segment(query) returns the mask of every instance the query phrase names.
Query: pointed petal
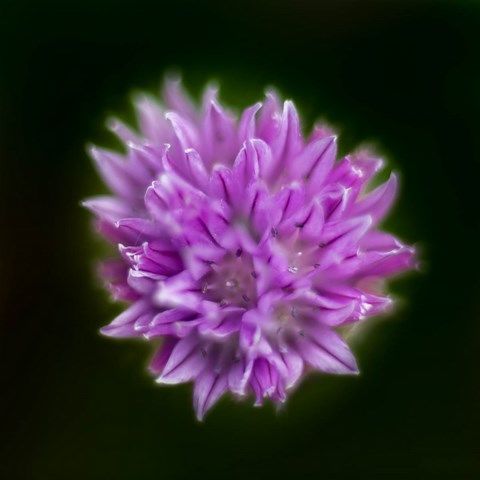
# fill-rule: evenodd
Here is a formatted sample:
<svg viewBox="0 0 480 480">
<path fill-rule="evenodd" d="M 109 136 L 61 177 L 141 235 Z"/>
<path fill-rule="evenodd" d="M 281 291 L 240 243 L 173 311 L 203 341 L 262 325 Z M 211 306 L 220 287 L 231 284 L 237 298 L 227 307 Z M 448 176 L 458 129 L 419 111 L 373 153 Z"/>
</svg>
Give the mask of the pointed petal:
<svg viewBox="0 0 480 480">
<path fill-rule="evenodd" d="M 344 323 L 349 319 L 350 319 L 354 311 L 355 306 L 355 302 L 351 301 L 344 306 L 339 308 L 333 309 L 328 309 L 322 308 L 317 312 L 316 317 L 322 324 L 333 327 L 336 327 Z"/>
<path fill-rule="evenodd" d="M 187 382 L 198 375 L 205 366 L 205 361 L 201 352 L 201 346 L 196 335 L 192 334 L 190 336 L 183 338 L 175 345 L 161 374 L 157 379 L 157 383 L 174 384 Z"/>
<path fill-rule="evenodd" d="M 312 132 L 309 138 L 309 141 L 313 142 L 313 141 L 322 139 L 323 138 L 330 137 L 335 135 L 333 128 L 329 125 L 325 123 L 319 123 L 314 125 Z"/>
<path fill-rule="evenodd" d="M 171 355 L 173 349 L 179 340 L 173 337 L 165 337 L 165 338 L 162 344 L 156 351 L 150 362 L 149 367 L 148 366 L 150 372 L 155 375 L 159 375 L 162 370 L 164 369 L 167 362 Z"/>
<path fill-rule="evenodd" d="M 132 178 L 129 171 L 127 162 L 119 155 L 113 152 L 95 147 L 91 147 L 89 152 L 94 161 L 100 175 L 104 181 L 112 191 L 122 197 L 131 198 L 136 198 L 140 194 L 138 187 Z"/>
<path fill-rule="evenodd" d="M 141 317 L 146 314 L 149 314 L 153 318 L 154 311 L 149 301 L 143 300 L 143 299 L 136 302 L 115 318 L 111 323 L 100 330 L 103 335 L 114 337 L 119 337 L 121 338 L 138 336 L 140 333 L 134 330 L 134 323 Z"/>
<path fill-rule="evenodd" d="M 254 228 L 259 239 L 261 234 L 267 230 L 270 230 L 271 219 L 268 207 L 270 200 L 267 188 L 262 180 L 257 180 L 249 185 L 248 189 L 243 194 L 243 198 L 239 195 L 237 196 L 238 200 L 237 205 L 241 205 L 241 210 L 246 217 L 250 219 L 251 224 Z"/>
<path fill-rule="evenodd" d="M 131 215 L 131 209 L 127 203 L 116 197 L 110 196 L 98 196 L 86 200 L 82 202 L 82 205 L 100 218 L 114 223 L 123 217 L 127 217 Z"/>
<path fill-rule="evenodd" d="M 292 165 L 296 169 L 300 169 L 299 175 L 302 176 L 309 185 L 309 189 L 313 192 L 318 192 L 324 184 L 335 162 L 337 150 L 337 142 L 336 136 L 331 136 L 315 141 L 308 145 Z"/>
<path fill-rule="evenodd" d="M 301 224 L 296 226 L 298 226 L 301 228 L 301 238 L 309 242 L 318 242 L 322 234 L 323 228 L 325 221 L 324 215 L 324 211 L 322 207 L 318 201 L 314 201 L 311 206 L 308 214 L 306 219 L 302 219 Z"/>
<path fill-rule="evenodd" d="M 360 271 L 359 274 L 363 276 L 372 276 L 385 277 L 395 275 L 411 269 L 417 266 L 415 251 L 414 247 L 403 246 L 397 249 L 377 255 L 376 258 L 369 262 L 365 262 Z"/>
<path fill-rule="evenodd" d="M 145 138 L 154 144 L 158 145 L 170 142 L 171 138 L 170 128 L 169 124 L 165 118 L 165 113 L 157 102 L 153 97 L 146 95 L 141 95 L 136 97 L 134 101 L 137 113 L 140 129 Z"/>
<path fill-rule="evenodd" d="M 126 143 L 130 143 L 141 144 L 142 142 L 141 138 L 126 125 L 123 122 L 116 118 L 112 118 L 107 121 L 107 128 L 117 136 L 122 142 Z"/>
<path fill-rule="evenodd" d="M 253 366 L 253 361 L 242 358 L 233 364 L 229 371 L 228 378 L 228 384 L 229 388 L 234 394 L 242 396 L 245 395 L 246 387 L 249 381 L 251 373 Z"/>
<path fill-rule="evenodd" d="M 278 373 L 275 367 L 271 365 L 267 359 L 260 357 L 255 360 L 250 380 L 250 384 L 256 396 L 256 405 L 260 405 L 264 398 L 271 397 L 277 388 L 278 377 Z"/>
<path fill-rule="evenodd" d="M 265 100 L 259 113 L 256 130 L 256 136 L 268 143 L 276 136 L 279 129 L 281 116 L 280 103 L 277 94 L 271 90 L 266 92 Z"/>
<path fill-rule="evenodd" d="M 371 152 L 367 150 L 361 150 L 349 156 L 349 160 L 354 167 L 361 172 L 361 176 L 364 182 L 367 182 L 374 177 L 374 175 L 382 169 L 384 165 L 384 161 L 380 158 Z"/>
<path fill-rule="evenodd" d="M 239 123 L 238 132 L 238 136 L 239 144 L 241 144 L 245 141 L 253 138 L 255 134 L 255 116 L 262 106 L 261 102 L 257 102 L 257 103 L 250 107 L 246 109 L 243 113 Z"/>
<path fill-rule="evenodd" d="M 352 250 L 358 248 L 358 243 L 360 239 L 370 227 L 372 221 L 370 215 L 351 219 L 345 221 L 341 221 L 325 225 L 323 230 L 320 247 L 321 251 L 318 261 L 324 268 L 333 263 L 337 263 L 350 254 Z"/>
<path fill-rule="evenodd" d="M 300 128 L 298 114 L 294 105 L 291 101 L 285 101 L 283 112 L 280 123 L 280 128 L 276 137 L 271 143 L 273 161 L 268 166 L 266 174 L 269 180 L 274 180 L 283 173 L 286 166 L 289 166 L 289 162 L 298 152 L 301 146 Z"/>
<path fill-rule="evenodd" d="M 279 225 L 282 221 L 286 220 L 299 211 L 299 210 L 305 203 L 306 194 L 305 190 L 301 184 L 295 182 L 283 188 L 273 197 L 271 214 L 273 223 Z"/>
<path fill-rule="evenodd" d="M 390 209 L 394 200 L 398 184 L 398 181 L 396 175 L 392 173 L 388 181 L 381 185 L 355 204 L 352 210 L 352 214 L 354 215 L 371 214 L 374 224 L 378 223 Z"/>
<path fill-rule="evenodd" d="M 339 335 L 332 330 L 324 327 L 317 326 L 309 332 L 305 332 L 303 338 L 300 334 L 297 343 L 297 349 L 307 363 L 319 370 L 327 373 L 346 374 L 359 373 L 354 356 L 347 345 Z"/>
<path fill-rule="evenodd" d="M 195 310 L 198 308 L 201 299 L 199 295 L 196 291 L 198 287 L 197 283 L 193 280 L 188 272 L 184 271 L 174 277 L 170 277 L 158 283 L 154 298 L 156 304 L 163 307 L 183 307 Z"/>
<path fill-rule="evenodd" d="M 176 146 L 178 150 L 177 155 L 189 148 L 196 148 L 199 143 L 198 138 L 198 133 L 195 126 L 186 119 L 174 111 L 170 111 L 165 114 L 165 118 L 171 123 L 177 145 Z"/>
<path fill-rule="evenodd" d="M 145 219 L 141 218 L 123 218 L 116 222 L 117 227 L 120 231 L 124 231 L 135 236 L 137 244 L 142 243 L 146 240 L 154 239 L 163 236 L 163 232 L 159 225 L 155 223 Z"/>
<path fill-rule="evenodd" d="M 260 171 L 258 152 L 253 141 L 248 141 L 240 151 L 235 160 L 233 167 L 233 175 L 236 183 L 238 181 L 239 189 L 241 190 L 245 189 L 249 184 L 249 183 L 258 178 Z M 261 142 L 258 139 L 257 142 Z"/>
<path fill-rule="evenodd" d="M 194 406 L 198 420 L 202 420 L 207 412 L 219 399 L 225 392 L 227 388 L 227 377 L 225 373 L 216 373 L 207 368 L 202 373 L 195 381 L 194 392 Z"/>
<path fill-rule="evenodd" d="M 169 335 L 174 335 L 181 338 L 189 335 L 192 331 L 200 322 L 198 317 L 198 313 L 184 308 L 179 307 L 166 310 L 154 316 L 148 326 L 149 328 L 145 330 L 144 336 L 147 340 L 158 336 Z"/>
<path fill-rule="evenodd" d="M 238 147 L 236 139 L 235 124 L 235 120 L 220 104 L 216 98 L 216 91 L 207 90 L 204 101 L 203 116 L 203 139 L 205 160 L 211 165 L 218 163 L 222 163 L 230 166 Z"/>
<path fill-rule="evenodd" d="M 224 201 L 228 204 L 232 205 L 236 197 L 234 181 L 232 171 L 224 165 L 216 164 L 211 175 L 209 187 L 210 195 L 217 199 L 220 199 Z"/>
<path fill-rule="evenodd" d="M 180 77 L 176 76 L 167 77 L 163 89 L 163 98 L 165 99 L 167 107 L 172 110 L 180 112 L 183 116 L 191 121 L 195 121 L 198 116 L 196 109 L 188 94 L 184 91 Z"/>
<path fill-rule="evenodd" d="M 204 163 L 199 154 L 196 150 L 192 149 L 187 149 L 185 153 L 190 176 L 195 186 L 204 191 L 208 188 L 209 176 L 205 167 Z"/>
<path fill-rule="evenodd" d="M 291 347 L 287 352 L 281 353 L 280 351 L 279 355 L 281 362 L 279 369 L 283 378 L 285 388 L 288 389 L 293 387 L 297 382 L 301 376 L 304 367 L 304 363 L 301 356 Z"/>
</svg>

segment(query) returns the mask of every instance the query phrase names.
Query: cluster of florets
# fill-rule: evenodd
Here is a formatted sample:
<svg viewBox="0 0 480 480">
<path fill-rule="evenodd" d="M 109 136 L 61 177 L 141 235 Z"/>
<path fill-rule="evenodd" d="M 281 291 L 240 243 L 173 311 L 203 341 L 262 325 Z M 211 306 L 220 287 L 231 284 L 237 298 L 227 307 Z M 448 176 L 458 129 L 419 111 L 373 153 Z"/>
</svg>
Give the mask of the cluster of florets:
<svg viewBox="0 0 480 480">
<path fill-rule="evenodd" d="M 238 118 L 219 104 L 215 89 L 207 89 L 200 109 L 193 105 L 176 81 L 167 81 L 164 94 L 164 107 L 148 96 L 138 99 L 139 133 L 115 120 L 110 126 L 127 147 L 126 155 L 93 147 L 90 152 L 113 195 L 89 199 L 84 204 L 95 213 L 99 232 L 118 247 L 119 257 L 102 263 L 101 272 L 115 298 L 132 304 L 101 332 L 114 337 L 141 337 L 150 341 L 162 340 L 149 367 L 159 383 L 171 384 L 194 381 L 194 406 L 199 419 L 227 390 L 237 397 L 252 394 L 259 405 L 267 398 L 280 404 L 303 375 L 310 370 L 342 374 L 358 373 L 354 356 L 337 331 L 340 326 L 352 324 L 386 311 L 392 300 L 381 291 L 381 280 L 412 267 L 414 250 L 377 227 L 391 206 L 397 185 L 395 176 L 373 190 L 367 186 L 383 162 L 364 150 L 337 160 L 337 137 L 326 127 L 316 126 L 308 138 L 303 137 L 297 112 L 291 100 L 281 104 L 274 92 L 267 93 L 265 101 L 249 107 Z"/>
</svg>

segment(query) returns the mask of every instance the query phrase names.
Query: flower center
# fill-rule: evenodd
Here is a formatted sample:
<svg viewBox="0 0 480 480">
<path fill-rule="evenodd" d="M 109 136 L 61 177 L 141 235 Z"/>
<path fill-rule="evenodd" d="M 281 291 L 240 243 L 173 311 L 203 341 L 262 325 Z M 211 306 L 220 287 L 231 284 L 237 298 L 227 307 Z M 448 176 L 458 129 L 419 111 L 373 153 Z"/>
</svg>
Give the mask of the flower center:
<svg viewBox="0 0 480 480">
<path fill-rule="evenodd" d="M 202 282 L 202 293 L 210 300 L 218 303 L 223 306 L 232 305 L 249 308 L 256 303 L 257 297 L 256 289 L 255 274 L 251 257 L 238 250 L 235 254 L 228 254 L 223 258 L 221 262 L 212 264 L 210 272 L 203 277 Z"/>
<path fill-rule="evenodd" d="M 292 323 L 295 319 L 297 314 L 296 307 L 285 304 L 280 304 L 274 309 L 273 316 L 279 328 L 290 327 Z"/>
</svg>

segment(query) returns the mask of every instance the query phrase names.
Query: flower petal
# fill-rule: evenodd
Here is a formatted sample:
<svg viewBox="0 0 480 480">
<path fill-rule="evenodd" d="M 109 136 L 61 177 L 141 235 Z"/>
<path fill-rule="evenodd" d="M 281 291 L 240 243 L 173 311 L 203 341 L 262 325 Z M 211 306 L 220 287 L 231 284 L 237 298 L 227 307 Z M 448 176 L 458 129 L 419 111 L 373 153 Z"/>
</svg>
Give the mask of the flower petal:
<svg viewBox="0 0 480 480">
<path fill-rule="evenodd" d="M 100 330 L 103 335 L 114 337 L 135 337 L 141 334 L 134 329 L 134 323 L 141 317 L 146 314 L 149 314 L 152 318 L 155 312 L 151 304 L 147 300 L 143 299 L 134 303 L 128 308 L 114 319 L 111 323 Z"/>
<path fill-rule="evenodd" d="M 358 370 L 355 359 L 347 345 L 336 332 L 326 327 L 317 326 L 308 332 L 304 332 L 298 336 L 297 343 L 297 349 L 307 363 L 319 370 L 327 373 L 346 374 L 358 373 Z"/>
<path fill-rule="evenodd" d="M 165 114 L 160 106 L 155 99 L 147 95 L 136 96 L 135 104 L 141 132 L 148 140 L 154 144 L 160 145 L 171 141 L 171 134 L 167 120 L 165 118 Z"/>
<path fill-rule="evenodd" d="M 358 215 L 369 214 L 372 218 L 374 224 L 378 223 L 388 211 L 391 207 L 394 200 L 398 184 L 397 176 L 392 173 L 388 181 L 378 187 L 367 195 L 367 196 L 356 203 L 352 210 L 352 215 Z"/>
<path fill-rule="evenodd" d="M 331 136 L 319 139 L 314 141 L 306 147 L 292 165 L 293 168 L 298 169 L 295 176 L 304 178 L 312 192 L 318 192 L 323 185 L 335 162 L 337 150 L 337 142 L 336 136 Z"/>
<path fill-rule="evenodd" d="M 138 185 L 130 173 L 128 163 L 119 154 L 93 146 L 89 150 L 90 155 L 93 159 L 100 175 L 104 181 L 110 188 L 114 192 L 121 197 L 129 199 L 136 199 L 139 195 L 139 190 Z"/>
<path fill-rule="evenodd" d="M 178 112 L 191 121 L 195 121 L 197 119 L 198 115 L 195 107 L 188 95 L 182 87 L 182 83 L 180 77 L 176 76 L 171 76 L 166 79 L 163 89 L 163 97 L 165 100 L 167 107 L 172 110 Z"/>
<path fill-rule="evenodd" d="M 294 349 L 290 348 L 287 352 L 280 352 L 279 356 L 281 360 L 280 366 L 278 368 L 282 375 L 284 383 L 286 389 L 292 388 L 297 382 L 301 376 L 304 367 L 304 363 L 301 356 Z"/>
<path fill-rule="evenodd" d="M 273 181 L 277 179 L 284 172 L 286 167 L 288 168 L 290 160 L 296 156 L 301 146 L 300 128 L 298 114 L 294 105 L 291 101 L 285 101 L 282 116 L 280 122 L 280 127 L 274 140 L 270 143 L 272 151 L 272 161 L 266 168 L 265 176 L 268 180 Z"/>
<path fill-rule="evenodd" d="M 173 337 L 167 335 L 161 345 L 156 351 L 150 362 L 149 367 L 148 366 L 150 372 L 155 375 L 159 375 L 162 370 L 164 369 L 167 362 L 171 355 L 173 349 L 179 340 Z"/>
<path fill-rule="evenodd" d="M 194 334 L 179 340 L 173 348 L 169 357 L 160 375 L 157 379 L 157 383 L 174 384 L 187 382 L 196 377 L 205 366 L 205 360 L 202 354 L 202 348 L 196 335 Z"/>
<path fill-rule="evenodd" d="M 262 105 L 259 101 L 244 111 L 239 122 L 238 132 L 238 136 L 239 144 L 241 144 L 245 141 L 253 138 L 255 134 L 255 116 L 262 106 Z"/>
<path fill-rule="evenodd" d="M 246 390 L 253 366 L 253 360 L 249 360 L 241 358 L 232 365 L 229 371 L 228 378 L 228 385 L 230 390 L 234 393 L 241 396 L 245 394 Z"/>
<path fill-rule="evenodd" d="M 202 421 L 206 413 L 219 399 L 227 389 L 227 375 L 224 373 L 216 373 L 207 368 L 196 378 L 194 389 L 194 406 L 198 420 Z"/>
</svg>

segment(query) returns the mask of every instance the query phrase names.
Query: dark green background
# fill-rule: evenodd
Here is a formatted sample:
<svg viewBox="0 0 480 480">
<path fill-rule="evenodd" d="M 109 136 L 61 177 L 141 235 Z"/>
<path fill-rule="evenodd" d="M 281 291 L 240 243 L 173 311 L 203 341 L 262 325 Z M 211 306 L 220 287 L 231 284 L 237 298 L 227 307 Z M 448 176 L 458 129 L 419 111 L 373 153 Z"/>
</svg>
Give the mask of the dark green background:
<svg viewBox="0 0 480 480">
<path fill-rule="evenodd" d="M 321 478 L 480 479 L 479 282 L 478 263 L 480 72 L 480 7 L 474 2 L 282 2 L 121 2 L 117 1 L 33 2 L 3 0 L 0 4 L 0 145 L 2 208 L 1 325 L 1 371 L 0 476 L 6 479 L 287 478 Z M 309 124 L 320 114 L 339 128 L 343 152 L 364 141 L 374 142 L 402 175 L 402 195 L 387 226 L 407 241 L 418 243 L 424 271 L 395 281 L 391 290 L 402 300 L 395 316 L 373 322 L 366 339 L 353 344 L 363 373 L 357 378 L 311 377 L 300 387 L 281 414 L 224 399 L 202 425 L 193 420 L 190 387 L 160 388 L 144 372 L 150 349 L 139 342 L 117 342 L 100 337 L 96 331 L 118 311 L 94 280 L 93 267 L 103 248 L 91 233 L 88 215 L 78 206 L 81 198 L 104 191 L 84 151 L 88 141 L 114 145 L 102 124 L 110 112 L 131 119 L 129 95 L 134 88 L 155 91 L 166 68 L 178 67 L 196 96 L 209 78 L 221 80 L 223 98 L 238 108 L 258 98 L 266 85 L 273 84 L 285 95 L 296 100 Z"/>
</svg>

